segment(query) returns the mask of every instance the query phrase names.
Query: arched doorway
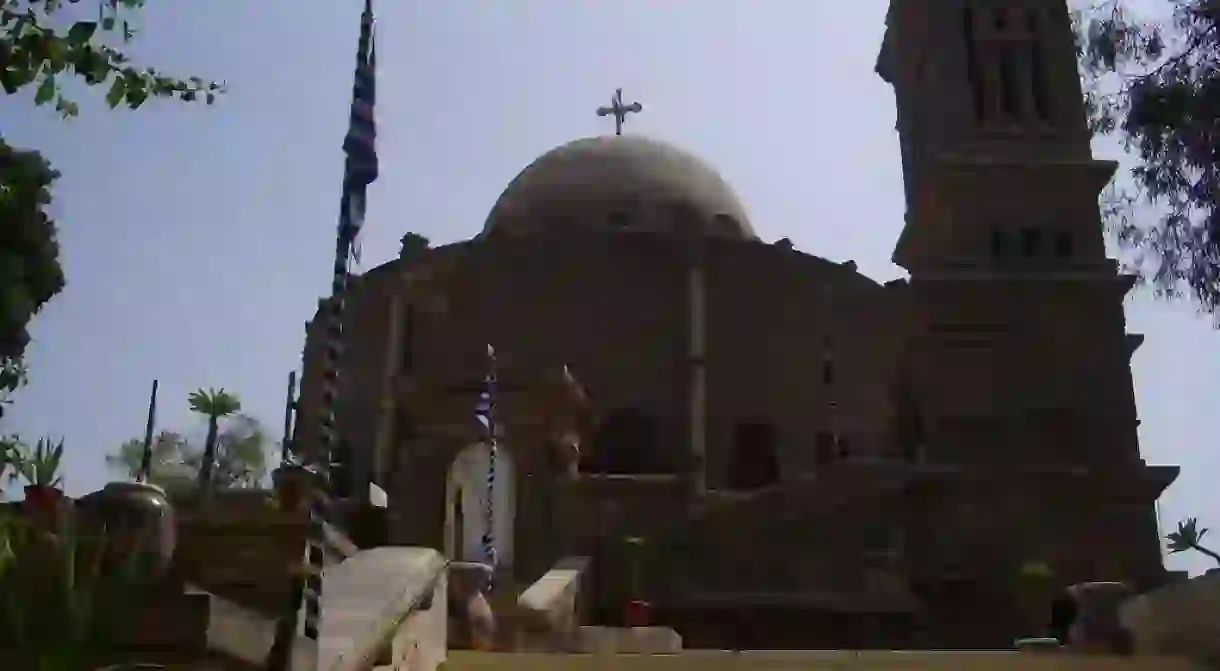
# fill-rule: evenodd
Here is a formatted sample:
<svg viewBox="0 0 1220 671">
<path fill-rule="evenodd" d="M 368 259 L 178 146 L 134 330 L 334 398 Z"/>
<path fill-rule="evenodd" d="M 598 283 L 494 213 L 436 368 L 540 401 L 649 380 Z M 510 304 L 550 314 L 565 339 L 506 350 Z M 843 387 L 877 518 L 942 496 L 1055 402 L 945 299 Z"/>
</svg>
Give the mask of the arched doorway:
<svg viewBox="0 0 1220 671">
<path fill-rule="evenodd" d="M 730 454 L 727 481 L 729 488 L 739 490 L 748 490 L 762 488 L 777 483 L 780 478 L 777 450 L 778 439 L 774 427 L 764 422 L 746 422 L 738 425 L 734 430 L 733 444 Z"/>
<path fill-rule="evenodd" d="M 449 469 L 446 486 L 445 555 L 451 559 L 469 561 L 486 561 L 483 538 L 487 523 L 487 501 L 489 454 L 488 445 L 477 443 L 465 448 L 456 456 Z M 502 446 L 497 450 L 494 490 L 494 538 L 499 566 L 511 566 L 513 560 L 516 489 L 514 464 L 510 452 Z"/>
</svg>

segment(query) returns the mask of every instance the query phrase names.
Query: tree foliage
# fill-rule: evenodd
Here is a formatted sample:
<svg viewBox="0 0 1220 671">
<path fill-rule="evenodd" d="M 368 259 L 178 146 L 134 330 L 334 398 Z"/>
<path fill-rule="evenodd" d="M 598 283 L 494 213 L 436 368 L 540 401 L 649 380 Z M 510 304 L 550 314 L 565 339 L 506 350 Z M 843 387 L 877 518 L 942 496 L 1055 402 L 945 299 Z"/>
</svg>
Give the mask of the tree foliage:
<svg viewBox="0 0 1220 671">
<path fill-rule="evenodd" d="M 1167 17 L 1137 16 L 1125 0 L 1105 0 L 1077 14 L 1080 58 L 1091 125 L 1096 133 L 1117 135 L 1137 160 L 1130 185 L 1114 186 L 1102 198 L 1108 224 L 1127 254 L 1126 264 L 1165 295 L 1176 296 L 1186 289 L 1220 324 L 1220 212 L 1217 208 L 1220 181 L 1220 0 L 1166 0 Z"/>
<path fill-rule="evenodd" d="M 219 489 L 255 488 L 261 485 L 267 474 L 269 442 L 266 430 L 258 420 L 247 415 L 237 414 L 221 422 L 216 441 L 215 466 L 212 473 L 212 487 Z M 155 436 L 152 446 L 153 459 L 149 481 L 170 490 L 184 490 L 193 488 L 204 458 L 204 447 L 196 441 L 179 432 L 166 430 Z M 143 438 L 133 438 L 121 444 L 114 453 L 106 456 L 107 466 L 120 476 L 134 480 L 139 476 L 143 452 Z"/>
<path fill-rule="evenodd" d="M 25 374 L 16 375 L 16 370 L 23 370 L 15 360 L 21 356 L 29 339 L 26 324 L 40 308 L 64 287 L 65 279 L 60 265 L 55 223 L 45 210 L 51 201 L 51 186 L 58 175 L 38 152 L 15 150 L 0 139 L 0 223 L 0 301 L 0 364 L 7 373 L 0 382 L 5 391 L 15 390 Z"/>
<path fill-rule="evenodd" d="M 144 6 L 146 0 L 95 0 L 85 6 L 97 9 L 89 15 L 67 9 L 83 9 L 79 0 L 0 0 L 0 81 L 0 86 L 10 95 L 28 87 L 34 87 L 36 105 L 54 104 L 56 110 L 66 118 L 80 112 L 77 103 L 65 96 L 62 81 L 72 78 L 91 86 L 107 87 L 106 101 L 112 108 L 122 104 L 136 110 L 151 97 L 174 98 L 187 102 L 201 100 L 211 104 L 224 89 L 221 84 L 194 77 L 181 78 L 135 63 L 125 50 L 137 33 L 131 12 Z M 67 12 L 79 15 L 68 18 Z"/>
<path fill-rule="evenodd" d="M 208 489 L 212 483 L 213 473 L 216 463 L 219 421 L 240 411 L 241 403 L 235 395 L 222 388 L 218 389 L 197 390 L 188 395 L 188 402 L 192 411 L 206 416 L 208 428 L 203 454 L 198 471 L 200 489 Z"/>
</svg>

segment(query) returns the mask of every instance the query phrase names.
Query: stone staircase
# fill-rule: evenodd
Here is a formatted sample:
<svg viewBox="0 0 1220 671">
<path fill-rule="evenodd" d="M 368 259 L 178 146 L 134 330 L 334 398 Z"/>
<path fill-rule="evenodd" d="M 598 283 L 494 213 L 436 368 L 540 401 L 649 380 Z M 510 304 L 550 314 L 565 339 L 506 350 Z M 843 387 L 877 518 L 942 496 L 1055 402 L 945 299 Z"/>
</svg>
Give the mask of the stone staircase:
<svg viewBox="0 0 1220 671">
<path fill-rule="evenodd" d="M 506 575 L 498 576 L 491 601 L 500 623 L 495 653 L 466 650 L 454 637 L 446 606 L 447 561 L 428 549 L 383 547 L 362 552 L 340 566 L 328 570 L 322 645 L 317 655 L 294 655 L 293 669 L 300 671 L 432 671 L 442 665 L 448 671 L 559 671 L 601 671 L 630 666 L 633 671 L 777 671 L 796 668 L 813 671 L 1205 671 L 1206 667 L 1183 659 L 1153 656 L 1115 657 L 1027 651 L 900 651 L 864 650 L 729 651 L 681 649 L 681 639 L 672 630 L 640 631 L 579 626 L 579 593 L 587 558 L 564 558 L 533 585 L 518 585 Z M 278 511 L 266 505 L 265 494 L 213 500 L 206 513 L 178 503 L 179 541 L 174 565 L 166 582 L 140 599 L 138 616 L 128 626 L 122 661 L 152 663 L 180 671 L 250 671 L 263 668 L 274 637 L 276 618 L 287 602 L 291 570 L 301 562 L 306 522 L 304 514 Z"/>
<path fill-rule="evenodd" d="M 796 670 L 807 671 L 1204 671 L 1202 667 L 1183 659 L 1156 657 L 1121 657 L 992 651 L 861 651 L 843 650 L 821 651 L 730 651 L 690 650 L 675 654 L 596 654 L 490 653 L 452 650 L 443 666 L 444 671 L 608 671 L 612 669 L 639 671 L 780 671 Z"/>
</svg>

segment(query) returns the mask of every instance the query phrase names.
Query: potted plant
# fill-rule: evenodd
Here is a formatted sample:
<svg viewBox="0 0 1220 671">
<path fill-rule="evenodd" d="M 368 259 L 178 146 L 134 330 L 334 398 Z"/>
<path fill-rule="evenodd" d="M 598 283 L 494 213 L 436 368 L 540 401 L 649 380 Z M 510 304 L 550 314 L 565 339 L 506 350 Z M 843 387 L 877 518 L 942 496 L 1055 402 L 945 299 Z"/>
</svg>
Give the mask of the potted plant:
<svg viewBox="0 0 1220 671">
<path fill-rule="evenodd" d="M 15 514 L 0 512 L 0 648 L 13 668 L 47 671 L 79 671 L 114 662 L 119 651 L 115 646 L 134 624 L 134 606 L 144 579 L 134 563 L 128 562 L 108 570 L 103 567 L 102 556 L 106 553 L 107 537 L 105 527 L 87 536 L 79 534 L 71 515 L 55 533 L 47 533 Z"/>
<path fill-rule="evenodd" d="M 1016 597 L 1024 622 L 1026 639 L 1044 639 L 1048 637 L 1051 604 L 1054 596 L 1055 586 L 1055 572 L 1049 564 L 1043 561 L 1029 560 L 1020 566 L 1017 573 Z"/>
<path fill-rule="evenodd" d="M 625 606 L 624 615 L 624 624 L 629 627 L 644 627 L 651 626 L 652 604 L 642 597 L 642 564 L 643 554 L 646 544 L 645 538 L 638 536 L 628 536 L 624 539 L 627 552 L 629 571 L 630 598 Z"/>
<path fill-rule="evenodd" d="M 1120 609 L 1121 622 L 1132 632 L 1137 652 L 1141 654 L 1158 654 L 1182 656 L 1220 664 L 1220 569 L 1214 568 L 1191 579 L 1173 583 L 1129 599 Z M 1196 517 L 1179 522 L 1176 530 L 1166 535 L 1168 550 L 1175 554 L 1191 550 L 1198 552 L 1220 563 L 1220 554 L 1200 544 L 1209 530 L 1199 527 Z"/>
<path fill-rule="evenodd" d="M 32 449 L 18 443 L 17 449 L 13 451 L 12 461 L 17 474 L 28 483 L 24 486 L 25 502 L 35 512 L 48 514 L 56 510 L 62 497 L 62 480 L 59 471 L 64 449 L 64 440 L 54 442 L 49 438 L 41 438 Z"/>
</svg>

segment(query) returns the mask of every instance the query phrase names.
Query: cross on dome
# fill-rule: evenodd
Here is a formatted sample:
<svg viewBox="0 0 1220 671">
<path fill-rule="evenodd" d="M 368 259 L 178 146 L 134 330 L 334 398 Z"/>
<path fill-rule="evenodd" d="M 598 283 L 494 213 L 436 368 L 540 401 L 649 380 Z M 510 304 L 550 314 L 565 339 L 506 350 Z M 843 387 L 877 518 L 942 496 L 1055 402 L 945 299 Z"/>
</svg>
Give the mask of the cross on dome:
<svg viewBox="0 0 1220 671">
<path fill-rule="evenodd" d="M 602 107 L 597 110 L 597 114 L 602 117 L 612 115 L 615 119 L 616 136 L 621 136 L 623 124 L 628 113 L 638 113 L 642 112 L 642 106 L 638 101 L 630 104 L 623 104 L 622 88 L 617 88 L 609 106 Z"/>
</svg>

